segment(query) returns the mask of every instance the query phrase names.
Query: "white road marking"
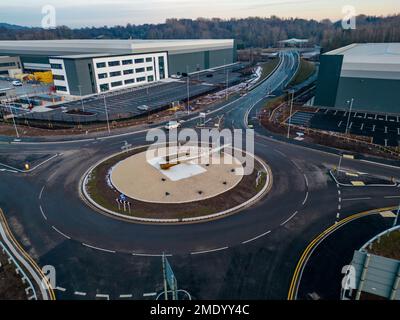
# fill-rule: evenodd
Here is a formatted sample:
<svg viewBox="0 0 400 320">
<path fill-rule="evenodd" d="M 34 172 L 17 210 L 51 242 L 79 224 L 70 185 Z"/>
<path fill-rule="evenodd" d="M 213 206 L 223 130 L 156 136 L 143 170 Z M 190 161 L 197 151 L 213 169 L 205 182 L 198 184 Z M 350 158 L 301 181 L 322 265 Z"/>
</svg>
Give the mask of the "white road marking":
<svg viewBox="0 0 400 320">
<path fill-rule="evenodd" d="M 338 201 L 341 202 L 342 200 L 341 196 L 340 198 L 339 196 Z"/>
<path fill-rule="evenodd" d="M 297 211 L 293 213 L 288 219 L 281 223 L 281 226 L 285 225 L 287 223 L 293 218 L 297 215 L 298 211 Z"/>
<path fill-rule="evenodd" d="M 65 292 L 66 290 L 66 289 L 62 287 L 58 287 L 58 285 L 55 289 L 59 291 Z"/>
<path fill-rule="evenodd" d="M 122 294 L 118 297 L 123 298 L 131 298 L 134 296 L 131 294 Z"/>
<path fill-rule="evenodd" d="M 144 292 L 143 297 L 150 297 L 155 296 L 158 294 L 155 292 L 151 292 L 153 293 L 145 293 Z"/>
<path fill-rule="evenodd" d="M 248 240 L 242 242 L 242 244 L 246 244 L 250 242 L 254 241 L 262 237 L 263 237 L 268 234 L 271 233 L 271 230 L 268 231 L 255 237 Z"/>
<path fill-rule="evenodd" d="M 352 201 L 365 200 L 369 200 L 373 198 L 369 197 L 365 197 L 363 198 L 354 198 L 342 199 L 342 201 Z"/>
<path fill-rule="evenodd" d="M 306 205 L 305 204 L 308 198 L 309 192 L 307 192 L 304 200 L 302 204 L 302 205 Z"/>
<path fill-rule="evenodd" d="M 74 295 L 85 296 L 88 294 L 85 292 L 76 291 L 75 290 Z"/>
<path fill-rule="evenodd" d="M 54 226 L 52 226 L 53 230 L 54 230 L 61 235 L 69 240 L 71 239 L 71 238 L 59 230 Z"/>
<path fill-rule="evenodd" d="M 133 251 L 132 255 L 135 256 L 151 257 L 161 257 L 164 255 L 162 254 L 154 254 L 138 253 L 134 253 Z M 172 254 L 165 254 L 165 257 L 172 257 Z"/>
<path fill-rule="evenodd" d="M 383 198 L 388 199 L 400 198 L 400 196 L 386 196 Z"/>
<path fill-rule="evenodd" d="M 339 203 L 338 208 L 339 212 L 341 209 L 341 205 Z"/>
<path fill-rule="evenodd" d="M 47 220 L 47 217 L 44 212 L 40 204 L 39 208 L 44 219 Z"/>
<path fill-rule="evenodd" d="M 341 191 L 339 189 L 338 191 L 338 195 L 341 195 Z"/>
<path fill-rule="evenodd" d="M 106 252 L 111 253 L 116 253 L 115 251 L 102 248 L 89 245 L 90 244 L 82 243 L 82 245 L 90 248 L 93 249 Z"/>
<path fill-rule="evenodd" d="M 337 219 L 341 218 L 340 217 L 340 213 L 338 212 L 336 216 Z"/>
<path fill-rule="evenodd" d="M 39 197 L 39 201 L 42 197 L 43 191 L 44 191 L 45 185 L 44 185 L 41 190 L 38 199 Z"/>
<path fill-rule="evenodd" d="M 284 157 L 287 158 L 287 155 L 280 151 L 276 149 L 274 149 L 275 151 Z"/>
<path fill-rule="evenodd" d="M 194 255 L 208 253 L 209 253 L 225 250 L 229 248 L 230 247 L 223 247 L 215 249 L 214 249 L 202 251 L 194 252 L 192 252 L 189 254 Z"/>
<path fill-rule="evenodd" d="M 108 300 L 110 299 L 110 298 L 108 294 L 96 294 L 96 298 L 104 298 Z"/>
<path fill-rule="evenodd" d="M 307 189 L 309 185 L 307 176 L 304 174 L 303 174 L 305 181 Z"/>
</svg>

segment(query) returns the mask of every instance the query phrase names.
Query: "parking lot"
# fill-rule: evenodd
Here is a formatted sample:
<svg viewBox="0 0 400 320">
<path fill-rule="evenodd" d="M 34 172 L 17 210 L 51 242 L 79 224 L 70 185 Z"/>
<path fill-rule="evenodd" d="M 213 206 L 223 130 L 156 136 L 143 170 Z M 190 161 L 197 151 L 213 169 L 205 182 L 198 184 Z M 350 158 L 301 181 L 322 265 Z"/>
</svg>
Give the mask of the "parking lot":
<svg viewBox="0 0 400 320">
<path fill-rule="evenodd" d="M 373 143 L 385 146 L 399 146 L 400 136 L 400 116 L 396 115 L 390 115 L 351 111 L 350 118 L 348 111 L 320 108 L 315 110 L 315 112 L 296 112 L 292 117 L 292 124 L 310 127 L 315 129 L 338 132 L 345 133 L 348 121 L 348 132 L 355 135 L 367 136 L 373 138 Z"/>
<path fill-rule="evenodd" d="M 27 112 L 18 105 L 12 106 L 13 111 L 22 120 L 38 120 L 60 122 L 65 122 L 82 123 L 106 120 L 106 108 L 109 120 L 113 120 L 137 117 L 158 111 L 170 106 L 172 102 L 182 101 L 186 103 L 187 97 L 187 78 L 183 78 L 178 80 L 168 80 L 150 85 L 125 89 L 112 92 L 108 92 L 104 95 L 98 95 L 48 107 L 53 110 L 45 112 Z M 190 76 L 189 95 L 191 99 L 207 93 L 223 89 L 226 85 L 228 79 L 230 87 L 247 79 L 239 72 L 245 65 L 235 65 L 227 68 L 223 68 L 216 70 L 210 70 L 199 73 Z M 137 109 L 140 105 L 145 105 L 150 108 L 146 111 Z"/>
</svg>

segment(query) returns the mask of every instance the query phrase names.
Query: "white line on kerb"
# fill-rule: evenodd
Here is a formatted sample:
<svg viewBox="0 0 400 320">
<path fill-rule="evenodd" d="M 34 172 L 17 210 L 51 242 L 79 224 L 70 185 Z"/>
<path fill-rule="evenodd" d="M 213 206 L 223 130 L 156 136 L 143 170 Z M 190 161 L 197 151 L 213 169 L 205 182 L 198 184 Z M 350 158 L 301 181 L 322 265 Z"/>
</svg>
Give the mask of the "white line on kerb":
<svg viewBox="0 0 400 320">
<path fill-rule="evenodd" d="M 158 294 L 155 292 L 151 292 L 153 293 L 145 293 L 144 292 L 143 297 L 150 297 L 155 296 Z"/>
<path fill-rule="evenodd" d="M 71 239 L 71 238 L 59 230 L 54 226 L 52 226 L 53 230 L 54 230 L 61 235 L 69 240 Z"/>
<path fill-rule="evenodd" d="M 74 295 L 85 296 L 86 296 L 87 293 L 85 292 L 76 291 L 75 290 Z"/>
<path fill-rule="evenodd" d="M 47 220 L 47 217 L 44 212 L 40 204 L 39 208 L 44 219 Z"/>
<path fill-rule="evenodd" d="M 38 196 L 39 200 L 43 197 L 42 196 L 43 192 L 45 187 L 45 185 L 44 185 L 41 190 L 39 194 L 39 198 Z"/>
<path fill-rule="evenodd" d="M 268 231 L 255 237 L 248 240 L 242 242 L 242 244 L 246 244 L 250 242 L 254 241 L 262 237 L 263 237 L 268 234 L 271 233 L 271 230 Z"/>
<path fill-rule="evenodd" d="M 281 223 L 281 226 L 285 225 L 287 223 L 296 215 L 297 215 L 298 211 L 297 211 L 293 213 L 288 219 Z"/>
<path fill-rule="evenodd" d="M 106 249 L 93 246 L 89 245 L 85 243 L 82 243 L 82 245 L 90 248 L 93 249 L 106 252 L 112 253 L 116 253 L 115 251 Z"/>
<path fill-rule="evenodd" d="M 192 255 L 194 255 L 208 253 L 224 250 L 228 249 L 230 247 L 223 247 L 221 248 L 213 249 L 209 250 L 194 252 L 189 253 Z"/>
</svg>

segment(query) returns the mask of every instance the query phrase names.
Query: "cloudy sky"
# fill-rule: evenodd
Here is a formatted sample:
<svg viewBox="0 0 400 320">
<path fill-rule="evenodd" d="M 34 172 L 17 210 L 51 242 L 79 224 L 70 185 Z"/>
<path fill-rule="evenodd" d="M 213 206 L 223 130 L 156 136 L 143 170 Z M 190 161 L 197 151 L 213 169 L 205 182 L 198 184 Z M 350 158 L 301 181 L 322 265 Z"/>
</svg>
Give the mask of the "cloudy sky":
<svg viewBox="0 0 400 320">
<path fill-rule="evenodd" d="M 343 6 L 349 5 L 354 6 L 357 14 L 366 14 L 383 15 L 400 13 L 400 0 L 265 0 L 16 0 L 10 1 L 0 0 L 0 22 L 32 26 L 40 26 L 43 17 L 42 8 L 47 5 L 53 5 L 56 10 L 56 25 L 67 25 L 71 27 L 112 25 L 129 23 L 136 24 L 164 22 L 166 18 L 178 18 L 217 17 L 223 18 L 257 16 L 268 17 L 273 14 L 282 17 L 290 17 L 313 18 L 319 20 L 324 18 L 341 19 Z"/>
</svg>

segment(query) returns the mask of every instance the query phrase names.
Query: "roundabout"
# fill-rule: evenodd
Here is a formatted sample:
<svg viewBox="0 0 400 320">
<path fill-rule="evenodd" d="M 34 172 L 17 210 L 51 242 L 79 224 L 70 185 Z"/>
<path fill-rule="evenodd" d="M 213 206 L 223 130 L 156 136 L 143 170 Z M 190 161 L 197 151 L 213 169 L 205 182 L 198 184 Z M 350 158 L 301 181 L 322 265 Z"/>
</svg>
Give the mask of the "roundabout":
<svg viewBox="0 0 400 320">
<path fill-rule="evenodd" d="M 115 154 L 101 160 L 88 170 L 81 180 L 81 196 L 89 205 L 104 213 L 126 218 L 130 221 L 150 223 L 187 223 L 213 219 L 237 212 L 245 207 L 251 206 L 268 193 L 272 186 L 272 173 L 269 167 L 264 161 L 253 155 L 245 154 L 254 161 L 254 170 L 246 175 L 242 163 L 226 149 L 227 145 L 221 147 L 186 145 L 177 147 L 160 145 L 154 148 L 143 146 Z"/>
</svg>

